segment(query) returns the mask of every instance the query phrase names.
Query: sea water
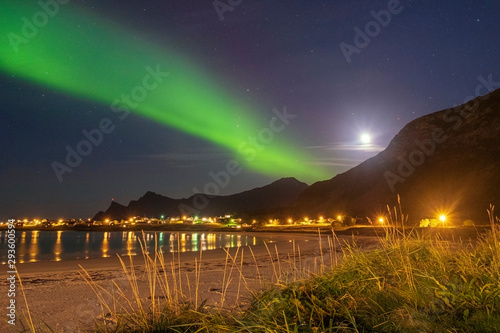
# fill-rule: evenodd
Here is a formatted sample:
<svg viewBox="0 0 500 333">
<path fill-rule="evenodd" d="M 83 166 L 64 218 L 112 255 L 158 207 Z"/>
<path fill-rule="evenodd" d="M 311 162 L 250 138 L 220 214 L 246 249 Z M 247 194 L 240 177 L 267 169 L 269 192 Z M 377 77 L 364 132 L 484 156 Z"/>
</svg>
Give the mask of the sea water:
<svg viewBox="0 0 500 333">
<path fill-rule="evenodd" d="M 16 230 L 16 263 L 22 263 L 44 261 L 58 261 L 78 259 L 104 258 L 114 256 L 125 256 L 142 254 L 141 245 L 147 247 L 148 251 L 154 251 L 155 246 L 164 253 L 175 252 L 204 251 L 221 248 L 227 248 L 262 244 L 264 239 L 250 235 L 235 233 L 193 232 L 153 232 L 131 231 L 112 231 L 108 232 L 94 231 L 73 231 L 69 230 L 61 231 Z M 0 263 L 4 265 L 7 261 L 7 231 L 0 231 L 0 249 L 6 249 L 0 252 Z"/>
</svg>

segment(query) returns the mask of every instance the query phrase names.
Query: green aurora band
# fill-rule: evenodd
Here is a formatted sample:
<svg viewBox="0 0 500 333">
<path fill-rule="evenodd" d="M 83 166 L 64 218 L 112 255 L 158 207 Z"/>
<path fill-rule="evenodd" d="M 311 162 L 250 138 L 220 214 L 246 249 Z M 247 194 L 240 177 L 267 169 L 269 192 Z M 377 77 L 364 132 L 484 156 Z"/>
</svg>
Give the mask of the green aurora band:
<svg viewBox="0 0 500 333">
<path fill-rule="evenodd" d="M 43 10 L 41 5 L 31 1 L 0 1 L 0 71 L 46 87 L 84 99 L 88 99 L 111 106 L 117 112 L 124 109 L 124 103 L 115 103 L 124 95 L 130 95 L 134 88 L 144 85 L 143 80 L 152 71 L 168 72 L 168 76 L 163 76 L 153 84 L 154 80 L 150 80 L 146 97 L 136 103 L 129 103 L 131 112 L 225 147 L 234 153 L 234 158 L 253 170 L 271 176 L 293 176 L 303 180 L 312 181 L 329 178 L 328 171 L 305 165 L 310 157 L 294 148 L 293 143 L 284 143 L 273 140 L 250 153 L 249 137 L 256 137 L 260 130 L 269 127 L 269 123 L 258 122 L 258 115 L 248 103 L 243 103 L 215 86 L 216 79 L 206 71 L 200 69 L 191 61 L 186 60 L 186 56 L 137 38 L 129 31 L 84 12 L 75 6 L 58 4 L 69 1 L 44 0 L 39 3 L 52 3 L 52 7 Z"/>
</svg>

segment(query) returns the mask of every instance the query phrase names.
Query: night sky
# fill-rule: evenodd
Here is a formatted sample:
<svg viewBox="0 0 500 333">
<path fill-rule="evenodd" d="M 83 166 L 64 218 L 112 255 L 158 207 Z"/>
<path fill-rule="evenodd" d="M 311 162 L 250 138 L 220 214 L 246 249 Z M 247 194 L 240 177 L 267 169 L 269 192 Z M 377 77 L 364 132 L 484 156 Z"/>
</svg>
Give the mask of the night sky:
<svg viewBox="0 0 500 333">
<path fill-rule="evenodd" d="M 500 1 L 300 1 L 228 0 L 214 1 L 85 1 L 41 0 L 48 4 L 44 10 L 36 1 L 0 1 L 0 157 L 0 220 L 11 218 L 87 218 L 108 206 L 111 200 L 124 204 L 143 195 L 148 190 L 175 198 L 187 197 L 205 188 L 215 175 L 227 174 L 217 189 L 218 194 L 226 195 L 265 185 L 282 177 L 292 176 L 310 184 L 345 171 L 383 150 L 405 124 L 423 115 L 460 104 L 473 97 L 477 86 L 485 80 L 491 82 L 489 89 L 500 87 L 500 44 L 498 40 Z M 68 151 L 78 154 L 67 159 Z"/>
</svg>

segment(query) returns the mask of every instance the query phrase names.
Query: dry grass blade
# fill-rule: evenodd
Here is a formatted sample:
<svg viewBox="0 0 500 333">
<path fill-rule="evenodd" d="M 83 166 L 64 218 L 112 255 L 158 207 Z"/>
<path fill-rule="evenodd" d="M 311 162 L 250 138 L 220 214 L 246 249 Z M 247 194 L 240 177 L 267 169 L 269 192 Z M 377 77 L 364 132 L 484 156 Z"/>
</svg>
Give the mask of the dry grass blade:
<svg viewBox="0 0 500 333">
<path fill-rule="evenodd" d="M 22 280 L 16 268 L 16 273 L 19 283 L 21 291 L 23 295 L 23 298 L 25 303 L 27 315 L 28 327 L 32 333 L 36 331 L 31 314 L 31 312 L 29 308 L 29 305 L 27 301 L 26 296 L 22 282 Z M 26 317 L 26 312 L 25 315 Z"/>
</svg>

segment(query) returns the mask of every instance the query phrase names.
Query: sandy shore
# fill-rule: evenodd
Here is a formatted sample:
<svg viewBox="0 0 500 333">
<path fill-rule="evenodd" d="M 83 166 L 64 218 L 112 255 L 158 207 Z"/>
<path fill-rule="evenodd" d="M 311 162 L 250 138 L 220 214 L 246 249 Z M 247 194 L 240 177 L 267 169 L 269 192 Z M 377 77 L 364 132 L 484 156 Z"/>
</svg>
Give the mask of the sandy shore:
<svg viewBox="0 0 500 333">
<path fill-rule="evenodd" d="M 334 242 L 331 237 L 314 234 L 266 233 L 267 245 L 205 251 L 200 256 L 200 252 L 190 252 L 165 255 L 166 275 L 170 282 L 170 288 L 177 290 L 176 296 L 197 304 L 206 299 L 207 305 L 232 311 L 239 311 L 249 304 L 252 293 L 277 283 L 281 283 L 303 276 L 309 272 L 327 268 L 339 261 L 341 252 L 339 241 L 350 240 L 352 236 L 341 236 Z M 77 332 L 91 329 L 95 318 L 103 317 L 108 311 L 102 309 L 102 304 L 106 303 L 112 307 L 114 302 L 123 305 L 127 303 L 117 292 L 117 288 L 121 288 L 128 298 L 132 299 L 132 288 L 118 258 L 110 258 L 19 264 L 17 268 L 21 278 L 25 295 L 33 321 L 39 324 L 43 321 L 55 332 Z M 8 299 L 5 292 L 1 300 L 1 307 L 5 313 L 0 324 L 0 332 L 14 331 L 21 329 L 20 320 L 26 323 L 26 305 L 21 289 L 17 283 L 16 298 L 16 326 L 9 325 L 5 319 Z M 142 256 L 133 256 L 133 266 L 136 274 L 141 298 L 145 304 L 151 304 L 151 294 Z M 100 289 L 104 299 L 99 298 L 82 276 L 84 269 Z M 374 237 L 358 236 L 356 242 L 370 248 L 378 242 Z M 165 292 L 159 288 L 154 292 L 156 299 L 165 299 Z M 8 282 L 2 278 L 3 291 L 8 289 Z M 129 257 L 123 257 L 129 269 L 130 267 Z M 7 272 L 6 266 L 1 268 Z"/>
</svg>

